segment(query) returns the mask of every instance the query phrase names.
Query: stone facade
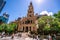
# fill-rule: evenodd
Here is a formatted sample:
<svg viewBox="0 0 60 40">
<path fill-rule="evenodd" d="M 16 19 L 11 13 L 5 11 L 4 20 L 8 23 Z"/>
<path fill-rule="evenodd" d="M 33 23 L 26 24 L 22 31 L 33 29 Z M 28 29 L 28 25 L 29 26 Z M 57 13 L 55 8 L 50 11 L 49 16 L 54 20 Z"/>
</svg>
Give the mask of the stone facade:
<svg viewBox="0 0 60 40">
<path fill-rule="evenodd" d="M 27 17 L 19 18 L 15 21 L 17 23 L 18 27 L 18 31 L 28 32 L 29 31 L 37 31 L 37 15 L 38 14 L 34 15 L 34 9 L 31 1 L 28 9 Z"/>
</svg>

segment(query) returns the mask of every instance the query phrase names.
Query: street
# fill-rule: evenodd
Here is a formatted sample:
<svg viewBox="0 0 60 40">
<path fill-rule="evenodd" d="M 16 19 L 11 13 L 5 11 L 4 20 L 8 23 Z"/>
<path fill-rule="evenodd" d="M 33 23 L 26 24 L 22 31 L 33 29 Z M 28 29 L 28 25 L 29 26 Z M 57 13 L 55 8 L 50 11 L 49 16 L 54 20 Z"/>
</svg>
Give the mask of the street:
<svg viewBox="0 0 60 40">
<path fill-rule="evenodd" d="M 12 39 L 10 38 L 12 37 L 2 37 L 4 38 L 0 38 L 0 40 L 36 40 L 38 39 L 35 39 L 27 37 L 28 38 L 20 37 L 15 37 Z"/>
</svg>

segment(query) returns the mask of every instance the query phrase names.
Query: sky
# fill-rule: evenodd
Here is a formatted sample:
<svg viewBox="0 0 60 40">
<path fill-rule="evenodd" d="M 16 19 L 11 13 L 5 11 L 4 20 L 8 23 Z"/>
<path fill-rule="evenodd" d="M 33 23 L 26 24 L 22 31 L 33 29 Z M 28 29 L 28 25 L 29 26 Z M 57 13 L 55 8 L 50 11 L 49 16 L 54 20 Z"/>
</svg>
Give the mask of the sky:
<svg viewBox="0 0 60 40">
<path fill-rule="evenodd" d="M 53 14 L 58 12 L 60 9 L 60 0 L 5 0 L 6 2 L 6 4 L 2 11 L 1 15 L 5 12 L 7 12 L 9 15 L 9 21 L 8 22 L 14 21 L 15 20 L 19 17 L 23 17 L 27 16 L 27 13 L 28 7 L 31 1 L 32 1 L 34 9 L 34 13 L 36 14 L 37 12 L 40 16 L 40 13 L 48 13 L 49 15 L 49 13 Z"/>
</svg>

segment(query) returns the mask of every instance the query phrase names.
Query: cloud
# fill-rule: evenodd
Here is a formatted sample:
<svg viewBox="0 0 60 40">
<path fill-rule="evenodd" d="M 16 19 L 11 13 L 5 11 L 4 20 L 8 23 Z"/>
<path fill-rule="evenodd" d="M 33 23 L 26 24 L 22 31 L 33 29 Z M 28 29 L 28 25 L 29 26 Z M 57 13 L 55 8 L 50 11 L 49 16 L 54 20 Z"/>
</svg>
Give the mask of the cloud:
<svg viewBox="0 0 60 40">
<path fill-rule="evenodd" d="M 45 15 L 45 14 L 49 16 L 52 16 L 53 14 L 53 12 L 43 11 L 39 14 L 41 15 Z"/>
</svg>

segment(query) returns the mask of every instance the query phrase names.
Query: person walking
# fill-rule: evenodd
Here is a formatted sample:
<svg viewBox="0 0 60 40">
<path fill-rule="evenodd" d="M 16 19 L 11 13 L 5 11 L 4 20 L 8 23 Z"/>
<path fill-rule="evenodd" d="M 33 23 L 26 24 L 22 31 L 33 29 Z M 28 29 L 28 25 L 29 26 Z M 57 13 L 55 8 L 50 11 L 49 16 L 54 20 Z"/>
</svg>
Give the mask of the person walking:
<svg viewBox="0 0 60 40">
<path fill-rule="evenodd" d="M 52 38 L 50 34 L 49 33 L 48 40 L 52 40 Z"/>
<path fill-rule="evenodd" d="M 52 38 L 52 40 L 56 40 L 56 35 L 54 34 Z"/>
<path fill-rule="evenodd" d="M 14 33 L 13 32 L 11 40 L 12 39 L 14 38 Z"/>
<path fill-rule="evenodd" d="M 37 34 L 36 39 L 39 40 L 38 36 Z"/>
</svg>

